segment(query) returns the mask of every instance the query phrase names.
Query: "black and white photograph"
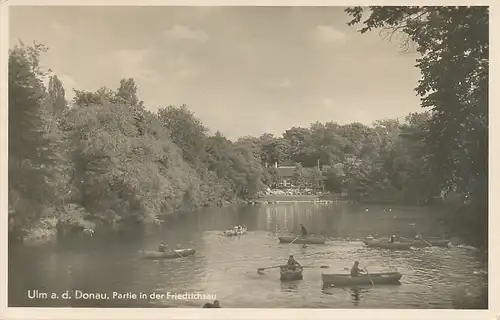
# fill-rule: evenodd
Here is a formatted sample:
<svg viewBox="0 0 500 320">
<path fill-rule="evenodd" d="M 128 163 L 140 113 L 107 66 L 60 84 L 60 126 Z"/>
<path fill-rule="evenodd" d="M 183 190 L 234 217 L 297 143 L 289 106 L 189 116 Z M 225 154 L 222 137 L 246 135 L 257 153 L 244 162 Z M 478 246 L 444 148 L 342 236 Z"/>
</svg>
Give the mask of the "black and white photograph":
<svg viewBox="0 0 500 320">
<path fill-rule="evenodd" d="M 14 2 L 2 5 L 8 16 L 8 38 L 4 40 L 5 80 L 6 134 L 8 213 L 4 216 L 8 240 L 6 299 L 8 309 L 27 308 L 85 309 L 100 308 L 162 309 L 167 319 L 170 308 L 221 309 L 287 309 L 291 316 L 302 309 L 488 310 L 494 297 L 489 294 L 489 153 L 490 9 L 489 5 L 447 6 L 296 6 L 80 5 L 18 5 Z M 198 318 L 214 311 L 196 310 Z M 240 317 L 256 318 L 245 312 Z"/>
</svg>

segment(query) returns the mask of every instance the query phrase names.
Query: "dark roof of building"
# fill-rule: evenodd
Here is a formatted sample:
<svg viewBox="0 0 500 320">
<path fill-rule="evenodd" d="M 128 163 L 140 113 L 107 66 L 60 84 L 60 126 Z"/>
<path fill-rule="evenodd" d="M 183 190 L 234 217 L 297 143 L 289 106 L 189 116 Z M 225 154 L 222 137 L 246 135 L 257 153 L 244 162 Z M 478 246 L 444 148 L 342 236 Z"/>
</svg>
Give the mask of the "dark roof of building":
<svg viewBox="0 0 500 320">
<path fill-rule="evenodd" d="M 283 162 L 278 164 L 281 167 L 286 167 L 290 166 L 295 167 L 296 163 L 291 160 L 287 160 Z"/>
<path fill-rule="evenodd" d="M 279 177 L 292 177 L 295 170 L 295 167 L 278 167 L 277 169 Z"/>
<path fill-rule="evenodd" d="M 295 167 L 293 166 L 281 166 L 277 168 L 278 175 L 283 178 L 288 178 L 293 177 L 295 171 Z M 312 171 L 307 169 L 305 170 L 304 171 L 304 177 L 312 177 Z"/>
</svg>

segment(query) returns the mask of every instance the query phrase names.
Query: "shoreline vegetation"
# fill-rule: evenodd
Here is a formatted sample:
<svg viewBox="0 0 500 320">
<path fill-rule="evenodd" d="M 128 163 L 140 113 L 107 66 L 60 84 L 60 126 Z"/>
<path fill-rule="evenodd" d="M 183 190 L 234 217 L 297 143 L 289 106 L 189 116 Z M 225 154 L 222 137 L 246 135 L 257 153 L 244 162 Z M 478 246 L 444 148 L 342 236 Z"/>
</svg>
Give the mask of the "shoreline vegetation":
<svg viewBox="0 0 500 320">
<path fill-rule="evenodd" d="M 201 207 L 257 202 L 263 190 L 279 183 L 279 175 L 273 163 L 294 162 L 292 181 L 298 187 L 308 183 L 328 194 L 345 194 L 345 200 L 361 203 L 379 202 L 409 205 L 442 205 L 449 214 L 446 224 L 450 231 L 476 246 L 487 249 L 488 229 L 488 11 L 487 7 L 444 7 L 438 16 L 430 7 L 372 7 L 367 20 L 361 23 L 364 8 L 354 7 L 346 10 L 352 20 L 349 25 L 363 24 L 362 34 L 376 28 L 403 32 L 421 54 L 416 66 L 423 72 L 415 92 L 421 97 L 424 112 L 410 114 L 404 119 L 382 119 L 369 125 L 359 123 L 339 124 L 333 121 L 312 123 L 308 128 L 291 127 L 280 136 L 265 133 L 258 137 L 244 137 L 232 142 L 219 132 L 211 133 L 185 105 L 164 107 L 155 112 L 149 111 L 140 99 L 134 78 L 122 79 L 114 89 L 103 87 L 94 92 L 74 89 L 74 99 L 67 102 L 63 85 L 56 74 L 41 69 L 40 60 L 48 48 L 41 44 L 26 45 L 21 42 L 9 51 L 9 166 L 8 170 L 9 240 L 28 243 L 61 236 L 120 229 L 127 225 L 163 224 L 162 216 Z M 413 23 L 412 27 L 398 28 L 409 21 Z"/>
</svg>

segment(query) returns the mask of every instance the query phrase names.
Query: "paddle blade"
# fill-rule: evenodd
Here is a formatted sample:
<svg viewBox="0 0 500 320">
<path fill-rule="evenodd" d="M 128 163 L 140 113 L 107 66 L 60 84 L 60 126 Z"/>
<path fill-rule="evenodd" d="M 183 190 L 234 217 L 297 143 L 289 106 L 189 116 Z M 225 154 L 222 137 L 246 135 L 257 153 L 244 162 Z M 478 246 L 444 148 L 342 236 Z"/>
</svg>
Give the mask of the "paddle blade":
<svg viewBox="0 0 500 320">
<path fill-rule="evenodd" d="M 265 270 L 263 269 L 265 268 L 258 268 L 257 271 L 259 273 Z"/>
</svg>

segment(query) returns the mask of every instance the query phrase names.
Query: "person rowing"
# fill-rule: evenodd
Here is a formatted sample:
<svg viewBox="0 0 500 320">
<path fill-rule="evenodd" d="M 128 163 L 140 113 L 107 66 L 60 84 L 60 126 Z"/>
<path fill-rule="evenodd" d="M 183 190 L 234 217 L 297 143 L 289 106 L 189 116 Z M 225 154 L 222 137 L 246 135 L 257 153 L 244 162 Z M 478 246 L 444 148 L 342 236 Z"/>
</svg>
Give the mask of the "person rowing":
<svg viewBox="0 0 500 320">
<path fill-rule="evenodd" d="M 302 266 L 294 259 L 293 255 L 290 255 L 288 260 L 287 263 L 286 267 L 291 270 L 295 270 L 297 266 L 300 267 Z"/>
<path fill-rule="evenodd" d="M 390 243 L 394 243 L 396 238 L 396 237 L 394 234 L 390 236 L 389 241 Z"/>
<path fill-rule="evenodd" d="M 161 241 L 159 246 L 158 249 L 159 252 L 166 252 L 168 248 L 169 247 L 162 242 L 164 241 Z"/>
<path fill-rule="evenodd" d="M 301 232 L 303 237 L 306 237 L 307 235 L 307 230 L 303 224 L 300 224 Z"/>
<path fill-rule="evenodd" d="M 364 273 L 363 270 L 359 269 L 359 262 L 357 261 L 355 261 L 353 267 L 351 269 L 350 273 L 351 277 L 358 277 L 359 275 Z"/>
</svg>

